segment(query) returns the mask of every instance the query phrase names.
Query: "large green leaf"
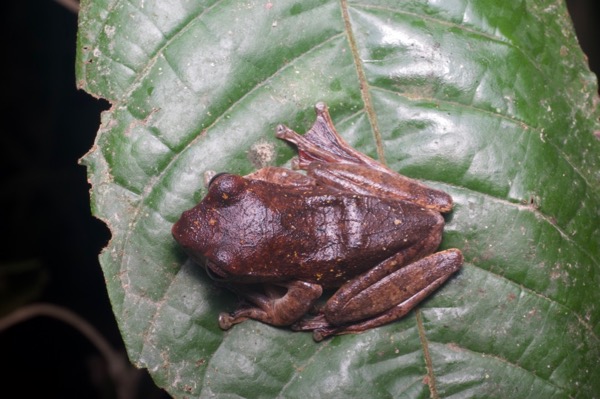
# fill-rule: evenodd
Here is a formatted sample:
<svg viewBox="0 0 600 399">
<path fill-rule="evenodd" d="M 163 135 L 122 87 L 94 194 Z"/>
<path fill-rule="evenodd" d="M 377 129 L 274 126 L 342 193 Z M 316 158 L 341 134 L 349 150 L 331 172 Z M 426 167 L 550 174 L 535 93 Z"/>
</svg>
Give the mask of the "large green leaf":
<svg viewBox="0 0 600 399">
<path fill-rule="evenodd" d="M 83 0 L 81 11 L 77 67 L 80 87 L 113 103 L 103 117 L 96 144 L 84 160 L 92 183 L 92 210 L 110 226 L 114 238 L 100 256 L 111 300 L 132 361 L 149 369 L 158 384 L 177 397 L 474 397 L 589 398 L 600 393 L 600 145 L 593 132 L 598 130 L 597 84 L 576 41 L 564 3 L 550 0 L 412 1 L 213 1 Z M 315 102 L 326 101 L 341 134 L 358 149 L 385 162 L 395 170 L 449 192 L 457 204 L 449 217 L 442 246 L 462 248 L 467 260 L 463 270 L 421 306 L 399 322 L 358 335 L 337 337 L 315 344 L 308 333 L 295 333 L 250 321 L 223 332 L 217 327 L 217 313 L 235 308 L 236 299 L 231 293 L 214 287 L 202 269 L 188 261 L 169 234 L 172 223 L 204 195 L 203 173 L 208 170 L 247 173 L 264 163 L 286 164 L 294 154 L 290 147 L 274 139 L 274 127 L 281 122 L 302 133 L 311 126 Z"/>
</svg>

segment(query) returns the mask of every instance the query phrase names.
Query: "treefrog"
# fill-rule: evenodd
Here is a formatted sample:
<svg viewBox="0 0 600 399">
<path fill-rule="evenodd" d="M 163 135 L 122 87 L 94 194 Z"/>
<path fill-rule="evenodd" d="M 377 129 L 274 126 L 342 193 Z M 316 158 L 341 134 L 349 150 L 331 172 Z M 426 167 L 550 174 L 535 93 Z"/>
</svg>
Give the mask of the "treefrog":
<svg viewBox="0 0 600 399">
<path fill-rule="evenodd" d="M 316 342 L 332 335 L 357 333 L 400 319 L 462 267 L 463 257 L 458 248 L 435 252 L 441 241 L 444 224 L 442 214 L 452 210 L 452 199 L 448 194 L 401 175 L 351 147 L 337 133 L 325 104 L 319 103 L 315 106 L 317 117 L 312 127 L 303 137 L 284 125 L 277 126 L 277 137 L 295 145 L 299 152 L 292 166 L 306 173 L 279 167 L 266 167 L 244 177 L 232 174 L 218 174 L 210 181 L 207 196 L 197 205 L 184 213 L 171 229 L 174 238 L 197 264 L 203 265 L 210 276 L 238 294 L 245 301 L 236 311 L 220 314 L 219 325 L 224 331 L 247 319 L 255 319 L 274 326 L 288 326 L 297 331 L 312 331 Z M 337 290 L 320 308 L 315 305 L 326 289 Z"/>
</svg>

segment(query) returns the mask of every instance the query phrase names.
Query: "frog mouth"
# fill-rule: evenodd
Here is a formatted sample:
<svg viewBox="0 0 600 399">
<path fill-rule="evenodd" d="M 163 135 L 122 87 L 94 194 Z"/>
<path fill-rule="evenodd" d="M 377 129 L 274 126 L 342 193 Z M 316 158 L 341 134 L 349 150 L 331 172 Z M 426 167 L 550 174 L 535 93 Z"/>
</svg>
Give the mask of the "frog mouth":
<svg viewBox="0 0 600 399">
<path fill-rule="evenodd" d="M 215 264 L 209 261 L 206 261 L 205 268 L 206 271 L 208 275 L 212 280 L 217 281 L 225 281 L 227 276 L 227 275 L 224 270 Z"/>
</svg>

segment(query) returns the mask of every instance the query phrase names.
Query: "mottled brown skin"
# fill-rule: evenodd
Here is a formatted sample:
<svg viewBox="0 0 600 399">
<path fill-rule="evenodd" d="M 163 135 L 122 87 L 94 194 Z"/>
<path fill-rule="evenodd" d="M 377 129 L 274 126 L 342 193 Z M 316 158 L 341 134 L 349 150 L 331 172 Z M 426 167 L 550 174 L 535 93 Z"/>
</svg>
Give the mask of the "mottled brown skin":
<svg viewBox="0 0 600 399">
<path fill-rule="evenodd" d="M 444 220 L 440 213 L 452 210 L 452 200 L 449 195 L 391 171 L 383 165 L 350 147 L 336 132 L 325 105 L 320 103 L 316 105 L 317 119 L 310 131 L 301 136 L 284 126 L 278 126 L 277 136 L 296 145 L 300 154 L 295 166 L 307 171 L 306 175 L 283 168 L 267 167 L 245 177 L 222 173 L 211 180 L 207 196 L 195 207 L 185 212 L 173 228 L 173 236 L 196 262 L 205 266 L 209 274 L 243 297 L 249 304 L 231 313 L 222 313 L 218 322 L 223 330 L 249 318 L 278 326 L 291 326 L 295 330 L 311 330 L 316 341 L 330 335 L 356 333 L 393 321 L 403 316 L 434 291 L 463 265 L 462 253 L 457 248 L 435 253 L 442 236 Z M 303 318 L 314 306 L 324 289 L 338 287 L 337 291 L 313 317 Z"/>
</svg>

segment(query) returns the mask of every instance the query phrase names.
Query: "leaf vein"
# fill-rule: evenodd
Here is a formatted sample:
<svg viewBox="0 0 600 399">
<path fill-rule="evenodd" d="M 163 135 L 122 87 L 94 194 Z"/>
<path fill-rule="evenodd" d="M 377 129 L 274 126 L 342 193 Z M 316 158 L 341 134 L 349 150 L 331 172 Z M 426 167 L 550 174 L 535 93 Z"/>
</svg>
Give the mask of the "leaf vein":
<svg viewBox="0 0 600 399">
<path fill-rule="evenodd" d="M 439 394 L 437 390 L 435 375 L 433 368 L 433 364 L 429 350 L 429 343 L 426 334 L 422 317 L 420 308 L 415 311 L 415 315 L 418 332 L 419 337 L 423 351 L 424 358 L 426 367 L 428 379 L 427 384 L 430 390 L 430 399 L 439 399 Z"/>
<path fill-rule="evenodd" d="M 376 145 L 378 157 L 381 163 L 386 164 L 381 134 L 378 125 L 377 118 L 369 91 L 369 84 L 363 67 L 362 62 L 352 28 L 352 25 L 348 9 L 347 0 L 341 0 L 340 2 L 347 38 L 351 51 L 358 77 L 360 90 L 367 116 L 370 122 Z"/>
<path fill-rule="evenodd" d="M 542 378 L 536 373 L 525 368 L 521 366 L 517 363 L 512 362 L 504 358 L 492 353 L 487 353 L 474 350 L 460 345 L 452 341 L 452 347 L 457 351 L 462 351 L 467 352 L 471 354 L 477 355 L 483 358 L 489 358 L 497 360 L 499 362 L 518 369 L 526 373 L 534 378 L 542 381 L 553 387 L 557 390 L 562 391 L 566 391 L 564 387 L 559 386 L 547 379 Z M 437 345 L 444 346 L 444 343 L 439 342 L 432 345 Z"/>
</svg>

